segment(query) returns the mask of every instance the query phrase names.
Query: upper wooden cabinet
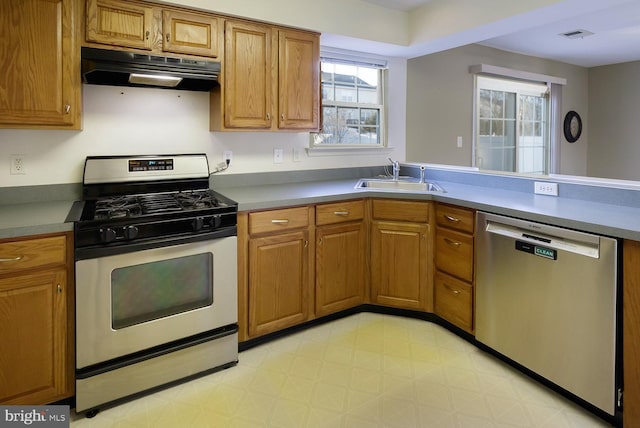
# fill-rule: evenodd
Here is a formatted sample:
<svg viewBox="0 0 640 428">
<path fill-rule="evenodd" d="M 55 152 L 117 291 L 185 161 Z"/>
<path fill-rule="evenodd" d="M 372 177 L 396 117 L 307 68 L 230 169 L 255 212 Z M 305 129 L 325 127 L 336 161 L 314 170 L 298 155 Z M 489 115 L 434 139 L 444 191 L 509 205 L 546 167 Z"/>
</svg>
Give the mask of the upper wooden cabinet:
<svg viewBox="0 0 640 428">
<path fill-rule="evenodd" d="M 226 20 L 225 25 L 225 46 L 222 82 L 221 90 L 212 92 L 211 126 L 211 130 L 317 130 L 319 126 L 319 34 L 281 28 L 268 25 L 241 21 Z"/>
<path fill-rule="evenodd" d="M 0 8 L 0 67 L 3 71 L 0 81 L 0 128 L 26 128 L 81 129 L 81 88 L 79 66 L 80 53 L 76 27 L 74 0 L 1 0 Z"/>
<path fill-rule="evenodd" d="M 219 32 L 222 28 L 222 20 L 216 17 L 168 10 L 163 10 L 163 51 L 185 54 L 213 57 L 219 57 Z"/>
<path fill-rule="evenodd" d="M 113 0 L 88 0 L 86 6 L 86 40 L 92 42 L 111 45 L 129 47 L 148 50 L 152 49 L 154 25 L 153 21 L 154 17 L 153 7 L 128 2 Z"/>
<path fill-rule="evenodd" d="M 217 58 L 220 54 L 220 42 L 222 31 L 222 19 L 213 15 L 186 11 L 144 3 L 115 0 L 86 0 L 86 29 L 85 36 L 86 42 L 160 52 L 166 52 Z"/>
<path fill-rule="evenodd" d="M 279 29 L 278 33 L 279 41 L 279 83 L 278 92 L 279 96 L 278 115 L 278 128 L 294 130 L 319 130 L 319 68 L 319 35 L 299 31 Z"/>
</svg>

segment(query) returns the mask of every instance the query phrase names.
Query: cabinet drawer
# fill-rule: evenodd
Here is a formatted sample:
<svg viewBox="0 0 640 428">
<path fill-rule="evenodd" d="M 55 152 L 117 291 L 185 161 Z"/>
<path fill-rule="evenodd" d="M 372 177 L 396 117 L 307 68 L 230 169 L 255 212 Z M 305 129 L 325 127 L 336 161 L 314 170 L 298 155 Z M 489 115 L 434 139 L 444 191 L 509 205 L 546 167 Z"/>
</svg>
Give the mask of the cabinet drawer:
<svg viewBox="0 0 640 428">
<path fill-rule="evenodd" d="M 436 209 L 436 223 L 437 225 L 473 234 L 474 230 L 474 211 L 462 208 L 441 204 L 437 204 Z"/>
<path fill-rule="evenodd" d="M 473 298 L 472 287 L 464 282 L 437 271 L 435 279 L 435 313 L 452 323 L 468 331 L 472 331 L 473 321 Z"/>
<path fill-rule="evenodd" d="M 53 237 L 30 239 L 26 240 L 14 241 L 0 243 L 0 274 L 18 272 L 32 269 L 43 266 L 61 265 L 66 263 L 66 236 L 53 236 Z"/>
<path fill-rule="evenodd" d="M 429 203 L 425 202 L 394 200 L 375 199 L 372 201 L 373 207 L 373 219 L 386 220 L 407 221 L 419 223 L 428 223 L 429 217 Z"/>
<path fill-rule="evenodd" d="M 320 205 L 316 206 L 316 224 L 320 225 L 332 224 L 364 219 L 364 200 L 359 200 L 357 201 L 347 201 Z"/>
<path fill-rule="evenodd" d="M 435 261 L 437 269 L 441 270 L 461 279 L 469 282 L 473 282 L 473 238 L 468 235 L 453 231 L 437 227 L 436 230 L 435 249 L 436 247 Z"/>
<path fill-rule="evenodd" d="M 249 234 L 253 234 L 277 232 L 307 227 L 309 224 L 309 207 L 299 207 L 297 208 L 291 208 L 250 213 L 249 216 Z"/>
</svg>

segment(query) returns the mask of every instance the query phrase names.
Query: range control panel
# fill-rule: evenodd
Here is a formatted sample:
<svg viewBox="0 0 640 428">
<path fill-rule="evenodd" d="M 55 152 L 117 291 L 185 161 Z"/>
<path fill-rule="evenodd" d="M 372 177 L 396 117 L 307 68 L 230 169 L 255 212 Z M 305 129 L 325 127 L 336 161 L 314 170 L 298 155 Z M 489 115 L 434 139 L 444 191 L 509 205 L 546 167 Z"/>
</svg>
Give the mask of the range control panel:
<svg viewBox="0 0 640 428">
<path fill-rule="evenodd" d="M 174 159 L 133 159 L 128 161 L 129 172 L 151 171 L 168 170 L 174 170 Z"/>
</svg>

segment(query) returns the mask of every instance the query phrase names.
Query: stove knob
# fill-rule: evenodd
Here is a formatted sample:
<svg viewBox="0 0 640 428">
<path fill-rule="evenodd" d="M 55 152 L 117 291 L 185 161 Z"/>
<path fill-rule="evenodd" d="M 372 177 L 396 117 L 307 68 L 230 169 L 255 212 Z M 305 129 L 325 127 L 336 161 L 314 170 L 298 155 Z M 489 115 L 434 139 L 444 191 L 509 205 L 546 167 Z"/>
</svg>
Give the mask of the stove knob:
<svg viewBox="0 0 640 428">
<path fill-rule="evenodd" d="M 210 223 L 213 228 L 219 228 L 222 222 L 222 216 L 220 215 L 215 215 L 211 217 L 210 222 Z"/>
<path fill-rule="evenodd" d="M 116 239 L 117 235 L 115 230 L 110 228 L 106 228 L 104 229 L 100 229 L 100 236 L 101 242 L 106 243 L 112 242 Z"/>
<path fill-rule="evenodd" d="M 123 232 L 125 239 L 130 240 L 136 238 L 138 235 L 139 229 L 135 226 L 126 226 L 124 227 L 123 228 Z"/>
<path fill-rule="evenodd" d="M 193 231 L 199 231 L 203 228 L 204 224 L 204 218 L 202 217 L 197 217 L 192 221 L 192 225 Z"/>
</svg>

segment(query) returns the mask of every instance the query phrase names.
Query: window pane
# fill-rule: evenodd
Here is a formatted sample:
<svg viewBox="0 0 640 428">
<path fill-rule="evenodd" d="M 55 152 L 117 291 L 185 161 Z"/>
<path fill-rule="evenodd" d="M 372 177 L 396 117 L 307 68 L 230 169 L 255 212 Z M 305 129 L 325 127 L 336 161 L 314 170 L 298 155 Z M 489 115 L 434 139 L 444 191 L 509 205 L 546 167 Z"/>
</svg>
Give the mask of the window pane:
<svg viewBox="0 0 640 428">
<path fill-rule="evenodd" d="M 382 123 L 384 123 L 383 94 L 381 82 L 383 72 L 376 68 L 355 65 L 334 63 L 324 60 L 322 64 L 322 99 L 323 111 L 322 138 L 314 140 L 315 144 L 348 144 L 352 145 L 367 144 L 382 144 Z"/>
<path fill-rule="evenodd" d="M 487 79 L 479 76 L 476 81 L 477 85 L 476 127 L 477 131 L 475 138 L 475 165 L 480 168 L 513 172 L 548 173 L 549 132 L 548 125 L 549 99 L 545 96 L 532 95 L 531 84 L 505 79 Z M 544 94 L 546 88 L 541 88 L 539 94 Z"/>
</svg>

